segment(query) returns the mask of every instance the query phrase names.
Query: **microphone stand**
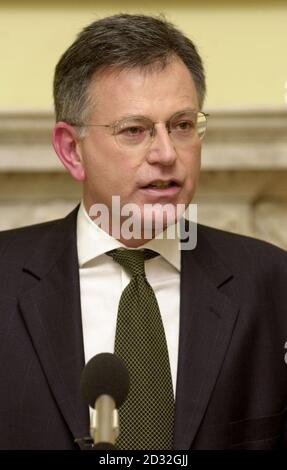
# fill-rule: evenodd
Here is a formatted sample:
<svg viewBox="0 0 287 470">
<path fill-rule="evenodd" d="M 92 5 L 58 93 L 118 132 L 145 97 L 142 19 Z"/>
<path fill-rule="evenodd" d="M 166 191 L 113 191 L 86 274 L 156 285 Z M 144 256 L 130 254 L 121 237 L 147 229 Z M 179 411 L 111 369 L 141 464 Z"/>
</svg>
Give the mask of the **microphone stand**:
<svg viewBox="0 0 287 470">
<path fill-rule="evenodd" d="M 102 395 L 96 400 L 95 407 L 92 411 L 91 421 L 90 428 L 90 434 L 94 442 L 93 449 L 102 450 L 116 450 L 115 441 L 119 434 L 119 420 L 118 411 L 115 407 L 116 405 L 114 400 L 111 396 L 107 395 Z"/>
</svg>

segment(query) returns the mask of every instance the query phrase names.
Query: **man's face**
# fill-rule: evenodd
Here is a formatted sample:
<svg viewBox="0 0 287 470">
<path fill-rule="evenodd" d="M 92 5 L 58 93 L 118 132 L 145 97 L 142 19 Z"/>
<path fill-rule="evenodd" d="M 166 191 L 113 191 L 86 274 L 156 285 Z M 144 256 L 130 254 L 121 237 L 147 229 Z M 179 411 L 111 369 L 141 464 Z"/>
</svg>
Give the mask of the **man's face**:
<svg viewBox="0 0 287 470">
<path fill-rule="evenodd" d="M 102 127 L 87 127 L 87 132 L 84 138 L 78 142 L 78 150 L 84 170 L 84 203 L 88 212 L 93 203 L 104 204 L 112 211 L 112 196 L 120 196 L 121 207 L 128 203 L 136 204 L 140 210 L 142 219 L 144 204 L 171 204 L 175 207 L 179 204 L 187 205 L 192 200 L 199 174 L 201 145 L 197 134 L 187 145 L 179 146 L 173 143 L 164 124 L 174 114 L 187 109 L 198 111 L 198 99 L 194 83 L 190 73 L 184 64 L 179 60 L 175 60 L 162 70 L 144 72 L 137 69 L 105 73 L 94 79 L 90 87 L 90 92 L 95 105 L 88 122 L 96 124 L 109 124 L 128 116 L 143 116 L 156 123 L 154 137 L 148 148 L 127 148 L 118 144 L 114 137 L 110 128 Z"/>
</svg>

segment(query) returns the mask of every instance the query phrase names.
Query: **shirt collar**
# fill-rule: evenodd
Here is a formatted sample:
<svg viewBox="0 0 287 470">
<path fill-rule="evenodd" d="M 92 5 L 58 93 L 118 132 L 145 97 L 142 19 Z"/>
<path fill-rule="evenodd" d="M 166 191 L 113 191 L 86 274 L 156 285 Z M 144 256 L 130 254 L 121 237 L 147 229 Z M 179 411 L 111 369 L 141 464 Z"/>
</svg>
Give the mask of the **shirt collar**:
<svg viewBox="0 0 287 470">
<path fill-rule="evenodd" d="M 78 259 L 80 268 L 90 261 L 102 255 L 111 250 L 122 247 L 127 248 L 121 242 L 111 236 L 91 220 L 82 202 L 79 209 L 77 217 L 77 239 Z M 167 261 L 179 271 L 180 271 L 180 244 L 177 231 L 177 226 L 174 227 L 175 238 L 156 238 L 149 241 L 143 247 L 156 251 Z"/>
</svg>

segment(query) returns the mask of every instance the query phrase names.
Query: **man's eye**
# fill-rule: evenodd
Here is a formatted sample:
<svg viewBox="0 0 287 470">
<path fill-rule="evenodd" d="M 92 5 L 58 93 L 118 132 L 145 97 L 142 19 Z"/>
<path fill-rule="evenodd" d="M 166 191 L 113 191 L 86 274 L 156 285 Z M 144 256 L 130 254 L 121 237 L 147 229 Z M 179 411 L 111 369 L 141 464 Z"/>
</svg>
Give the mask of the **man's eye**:
<svg viewBox="0 0 287 470">
<path fill-rule="evenodd" d="M 137 137 L 141 136 L 145 133 L 146 129 L 143 127 L 137 126 L 134 126 L 130 127 L 126 127 L 128 128 L 121 129 L 120 133 L 128 137 Z"/>
<path fill-rule="evenodd" d="M 172 127 L 176 130 L 181 131 L 188 131 L 192 130 L 195 126 L 193 122 L 191 121 L 181 121 L 177 123 Z"/>
</svg>

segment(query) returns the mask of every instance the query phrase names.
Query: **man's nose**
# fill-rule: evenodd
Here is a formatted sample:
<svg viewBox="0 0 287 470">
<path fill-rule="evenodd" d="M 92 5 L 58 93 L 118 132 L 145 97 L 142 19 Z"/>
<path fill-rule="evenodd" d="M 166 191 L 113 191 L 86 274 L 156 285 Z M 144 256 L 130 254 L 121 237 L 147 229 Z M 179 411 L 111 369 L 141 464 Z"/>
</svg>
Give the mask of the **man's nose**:
<svg viewBox="0 0 287 470">
<path fill-rule="evenodd" d="M 173 164 L 176 160 L 177 156 L 176 150 L 170 134 L 164 123 L 159 123 L 155 125 L 153 132 L 152 141 L 147 153 L 147 158 L 150 164 L 158 163 L 168 166 Z"/>
</svg>

